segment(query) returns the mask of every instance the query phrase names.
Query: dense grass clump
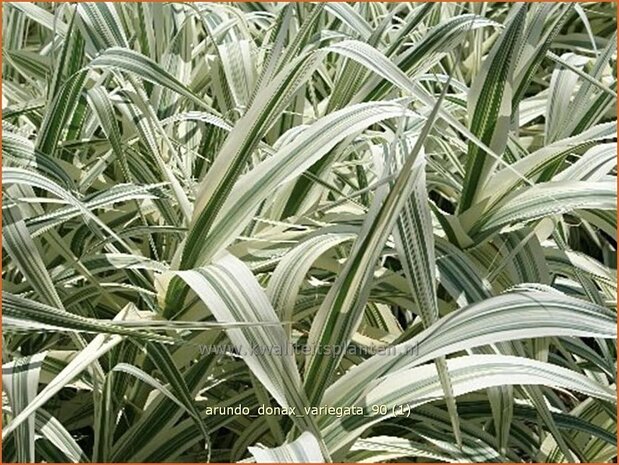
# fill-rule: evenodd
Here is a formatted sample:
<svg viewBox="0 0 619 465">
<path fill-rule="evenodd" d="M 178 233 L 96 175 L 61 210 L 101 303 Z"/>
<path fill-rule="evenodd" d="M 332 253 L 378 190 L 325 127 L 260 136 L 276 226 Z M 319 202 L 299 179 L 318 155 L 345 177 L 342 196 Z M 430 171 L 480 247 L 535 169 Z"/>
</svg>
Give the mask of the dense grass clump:
<svg viewBox="0 0 619 465">
<path fill-rule="evenodd" d="M 126 3 L 7 3 L 3 5 L 2 117 L 3 251 L 3 458 L 5 462 L 312 462 L 482 462 L 611 462 L 616 460 L 616 44 L 616 5 L 609 3 Z"/>
</svg>

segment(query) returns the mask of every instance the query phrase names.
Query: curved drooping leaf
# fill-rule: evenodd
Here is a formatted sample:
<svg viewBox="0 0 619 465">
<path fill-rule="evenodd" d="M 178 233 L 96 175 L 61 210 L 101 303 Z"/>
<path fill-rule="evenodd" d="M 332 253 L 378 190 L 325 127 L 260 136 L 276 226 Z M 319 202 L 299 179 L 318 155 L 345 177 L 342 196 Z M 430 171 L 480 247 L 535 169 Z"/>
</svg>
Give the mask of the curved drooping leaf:
<svg viewBox="0 0 619 465">
<path fill-rule="evenodd" d="M 613 403 L 617 400 L 613 391 L 609 388 L 589 379 L 585 376 L 562 367 L 525 358 L 499 355 L 471 355 L 448 360 L 447 364 L 454 391 L 456 396 L 495 386 L 504 385 L 506 381 L 511 384 L 536 385 L 544 385 L 572 390 Z M 332 449 L 336 450 L 346 445 L 351 439 L 370 426 L 394 415 L 394 407 L 398 406 L 413 409 L 417 406 L 434 400 L 443 393 L 435 365 L 425 365 L 395 372 L 373 382 L 364 397 L 355 404 L 363 407 L 364 411 L 371 412 L 373 407 L 387 406 L 387 414 L 370 416 L 353 416 L 333 421 L 323 429 L 325 439 Z"/>
<path fill-rule="evenodd" d="M 611 311 L 591 303 L 554 292 L 526 291 L 506 294 L 486 299 L 463 308 L 442 319 L 415 337 L 395 347 L 392 353 L 375 355 L 363 362 L 343 376 L 327 390 L 324 401 L 334 405 L 348 404 L 358 397 L 368 382 L 389 372 L 409 366 L 416 366 L 434 358 L 467 349 L 509 340 L 549 336 L 616 337 L 615 315 Z"/>
<path fill-rule="evenodd" d="M 315 437 L 309 432 L 304 432 L 294 441 L 279 447 L 269 449 L 261 447 L 249 447 L 249 451 L 255 458 L 257 463 L 288 463 L 292 462 L 297 463 L 319 463 L 324 462 L 324 458 L 321 453 L 319 444 Z"/>
</svg>

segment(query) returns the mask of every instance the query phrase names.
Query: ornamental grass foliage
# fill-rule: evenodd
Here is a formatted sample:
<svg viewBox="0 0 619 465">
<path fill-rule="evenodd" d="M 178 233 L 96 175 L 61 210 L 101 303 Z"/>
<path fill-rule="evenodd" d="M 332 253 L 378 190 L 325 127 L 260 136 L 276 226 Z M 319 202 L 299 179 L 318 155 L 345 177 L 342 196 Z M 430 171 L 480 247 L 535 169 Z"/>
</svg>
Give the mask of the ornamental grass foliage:
<svg viewBox="0 0 619 465">
<path fill-rule="evenodd" d="M 616 460 L 616 91 L 616 4 L 605 3 L 120 3 L 4 3 L 2 9 L 2 238 L 3 458 L 5 462 L 362 462 L 611 462 Z"/>
</svg>

